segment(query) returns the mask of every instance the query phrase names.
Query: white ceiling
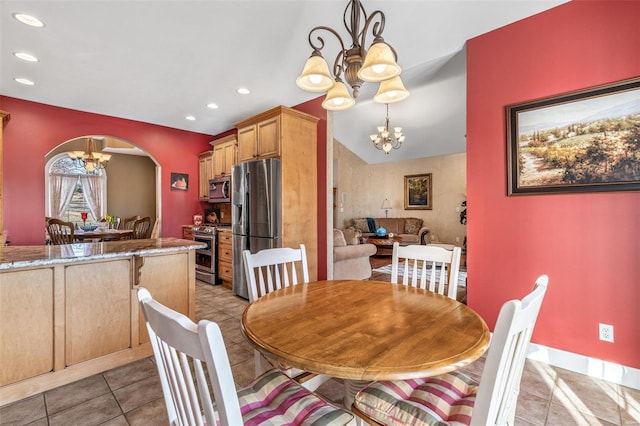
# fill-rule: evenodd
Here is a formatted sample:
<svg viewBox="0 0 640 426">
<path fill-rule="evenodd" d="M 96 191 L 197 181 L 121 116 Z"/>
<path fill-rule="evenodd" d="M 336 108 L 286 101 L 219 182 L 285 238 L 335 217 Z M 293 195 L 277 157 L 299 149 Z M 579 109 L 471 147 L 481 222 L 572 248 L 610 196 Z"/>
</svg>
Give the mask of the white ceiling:
<svg viewBox="0 0 640 426">
<path fill-rule="evenodd" d="M 302 91 L 294 83 L 311 51 L 307 38 L 310 28 L 319 25 L 333 26 L 343 37 L 347 35 L 341 20 L 347 0 L 297 1 L 242 0 L 174 1 L 4 1 L 0 1 L 0 93 L 6 96 L 214 135 L 233 128 L 233 123 L 279 104 L 292 106 L 314 98 L 319 95 Z M 390 105 L 391 126 L 402 126 L 407 139 L 401 149 L 386 155 L 372 147 L 368 135 L 384 122 L 385 106 L 370 101 L 378 86 L 365 82 L 355 108 L 334 114 L 334 136 L 369 164 L 465 151 L 466 66 L 464 48 L 466 40 L 558 5 L 567 0 L 496 0 L 364 1 L 368 14 L 380 8 L 386 15 L 384 39 L 397 50 L 404 83 L 411 95 L 407 100 Z M 26 26 L 11 17 L 14 12 L 28 13 L 44 21 L 47 26 L 39 29 Z M 331 63 L 336 56 L 338 44 L 327 35 L 324 56 Z M 27 52 L 39 58 L 37 63 L 25 62 L 13 56 L 16 51 Z M 34 80 L 36 86 L 24 86 L 13 81 L 17 76 Z M 239 95 L 235 90 L 242 86 L 249 88 L 251 95 Z M 208 102 L 219 104 L 219 110 L 205 107 Z M 184 117 L 191 114 L 197 121 L 187 121 Z"/>
</svg>

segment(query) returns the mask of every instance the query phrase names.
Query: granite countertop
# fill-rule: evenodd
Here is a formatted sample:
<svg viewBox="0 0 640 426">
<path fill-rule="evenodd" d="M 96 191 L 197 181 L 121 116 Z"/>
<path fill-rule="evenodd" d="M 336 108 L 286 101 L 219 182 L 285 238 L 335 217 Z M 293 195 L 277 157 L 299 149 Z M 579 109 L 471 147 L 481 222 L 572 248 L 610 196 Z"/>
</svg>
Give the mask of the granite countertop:
<svg viewBox="0 0 640 426">
<path fill-rule="evenodd" d="M 136 255 L 144 256 L 152 254 L 176 252 L 206 248 L 205 243 L 175 238 L 161 238 L 157 239 L 125 240 L 94 243 L 78 243 L 66 245 L 36 246 L 8 246 L 0 248 L 0 270 L 7 270 L 17 268 L 42 266 L 78 262 L 92 260 L 111 259 Z"/>
</svg>

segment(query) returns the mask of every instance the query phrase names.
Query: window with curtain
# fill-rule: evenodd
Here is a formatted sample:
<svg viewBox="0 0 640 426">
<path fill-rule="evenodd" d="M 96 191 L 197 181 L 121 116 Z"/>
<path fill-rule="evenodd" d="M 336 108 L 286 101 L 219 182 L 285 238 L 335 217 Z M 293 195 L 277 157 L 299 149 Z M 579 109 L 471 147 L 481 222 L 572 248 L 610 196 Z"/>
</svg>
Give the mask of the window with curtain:
<svg viewBox="0 0 640 426">
<path fill-rule="evenodd" d="M 69 158 L 67 154 L 63 153 L 56 156 L 47 163 L 47 201 L 46 216 L 59 218 L 79 225 L 83 224 L 81 213 L 88 212 L 87 223 L 94 223 L 104 216 L 106 209 L 106 188 L 107 182 L 105 170 L 97 170 L 91 173 L 75 161 Z"/>
</svg>

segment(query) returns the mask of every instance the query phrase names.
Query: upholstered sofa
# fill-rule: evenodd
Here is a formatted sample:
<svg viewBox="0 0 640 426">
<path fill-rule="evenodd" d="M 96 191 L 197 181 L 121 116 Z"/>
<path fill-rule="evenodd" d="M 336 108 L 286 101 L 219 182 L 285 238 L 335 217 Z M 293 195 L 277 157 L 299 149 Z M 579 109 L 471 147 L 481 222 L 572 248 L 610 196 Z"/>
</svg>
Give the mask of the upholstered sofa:
<svg viewBox="0 0 640 426">
<path fill-rule="evenodd" d="M 360 244 L 361 235 L 359 231 L 334 229 L 333 232 L 333 251 L 334 279 L 370 279 L 372 271 L 369 257 L 376 253 L 376 247 L 372 244 Z"/>
<path fill-rule="evenodd" d="M 393 233 L 395 237 L 400 238 L 404 243 L 411 244 L 430 244 L 430 229 L 423 226 L 423 220 L 418 218 L 410 217 L 403 217 L 399 218 L 360 218 L 352 219 L 352 224 L 346 228 L 361 231 L 363 238 L 367 238 L 375 235 L 376 230 L 381 227 L 385 228 L 388 233 Z"/>
</svg>

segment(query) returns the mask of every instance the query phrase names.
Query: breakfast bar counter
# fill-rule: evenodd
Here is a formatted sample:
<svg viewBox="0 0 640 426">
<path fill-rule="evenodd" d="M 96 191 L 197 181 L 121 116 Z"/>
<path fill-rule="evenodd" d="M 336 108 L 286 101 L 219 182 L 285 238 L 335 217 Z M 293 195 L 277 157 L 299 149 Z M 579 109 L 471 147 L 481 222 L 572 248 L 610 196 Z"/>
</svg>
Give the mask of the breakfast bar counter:
<svg viewBox="0 0 640 426">
<path fill-rule="evenodd" d="M 0 388 L 0 406 L 110 369 L 151 355 L 151 348 L 141 312 L 138 307 L 136 292 L 139 287 L 145 287 L 162 303 L 195 319 L 195 249 L 204 247 L 202 243 L 174 238 L 131 240 L 49 246 L 9 246 L 0 248 Z"/>
<path fill-rule="evenodd" d="M 145 255 L 194 250 L 206 246 L 202 243 L 174 238 L 160 238 L 156 239 L 122 240 L 99 243 L 82 243 L 63 245 L 15 246 L 8 246 L 0 248 L 0 271 L 19 268 L 44 266 L 58 264 L 65 264 L 90 260 L 110 259 L 135 255 Z"/>
</svg>

